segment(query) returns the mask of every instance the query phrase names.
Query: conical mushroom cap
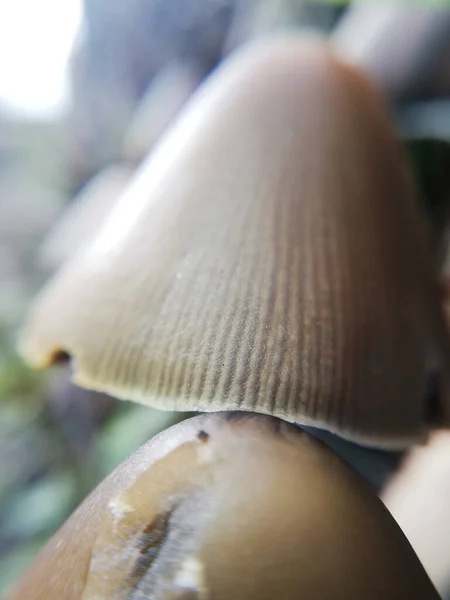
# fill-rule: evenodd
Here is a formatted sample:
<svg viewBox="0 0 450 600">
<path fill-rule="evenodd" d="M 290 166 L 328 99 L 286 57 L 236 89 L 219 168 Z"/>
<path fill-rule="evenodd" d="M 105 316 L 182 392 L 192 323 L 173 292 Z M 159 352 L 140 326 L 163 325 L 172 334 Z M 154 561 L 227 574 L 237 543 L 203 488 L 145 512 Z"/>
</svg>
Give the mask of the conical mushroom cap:
<svg viewBox="0 0 450 600">
<path fill-rule="evenodd" d="M 22 337 L 21 350 L 31 364 L 44 367 L 65 353 L 71 355 L 76 384 L 165 409 L 212 411 L 237 409 L 271 414 L 290 421 L 317 426 L 365 444 L 399 447 L 424 436 L 427 428 L 424 395 L 430 357 L 441 366 L 441 316 L 429 260 L 428 242 L 391 123 L 380 98 L 359 72 L 339 61 L 323 43 L 294 37 L 251 45 L 224 64 L 198 91 L 113 210 L 94 243 L 55 276 L 36 303 Z"/>
<path fill-rule="evenodd" d="M 95 490 L 51 540 L 32 567 L 10 594 L 7 600 L 136 600 L 140 599 L 255 600 L 345 600 L 439 600 L 435 590 L 398 526 L 379 500 L 336 455 L 305 432 L 279 420 L 258 415 L 221 415 L 198 416 L 166 431 L 135 453 Z"/>
</svg>

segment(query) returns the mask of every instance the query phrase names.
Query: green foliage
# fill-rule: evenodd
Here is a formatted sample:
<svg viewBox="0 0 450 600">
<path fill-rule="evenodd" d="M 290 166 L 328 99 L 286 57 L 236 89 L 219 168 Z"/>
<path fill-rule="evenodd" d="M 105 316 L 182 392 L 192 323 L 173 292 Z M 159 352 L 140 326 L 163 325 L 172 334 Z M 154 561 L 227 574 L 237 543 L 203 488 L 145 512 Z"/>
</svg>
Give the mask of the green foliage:
<svg viewBox="0 0 450 600">
<path fill-rule="evenodd" d="M 14 583 L 36 557 L 46 540 L 45 538 L 35 538 L 14 549 L 4 556 L 0 562 L 0 590 L 4 590 Z"/>
<path fill-rule="evenodd" d="M 29 536 L 50 535 L 63 523 L 69 513 L 75 508 L 77 500 L 77 482 L 73 474 L 68 471 L 64 471 L 56 474 L 49 474 L 24 490 L 4 514 L 3 536 L 22 539 L 25 539 Z"/>
</svg>

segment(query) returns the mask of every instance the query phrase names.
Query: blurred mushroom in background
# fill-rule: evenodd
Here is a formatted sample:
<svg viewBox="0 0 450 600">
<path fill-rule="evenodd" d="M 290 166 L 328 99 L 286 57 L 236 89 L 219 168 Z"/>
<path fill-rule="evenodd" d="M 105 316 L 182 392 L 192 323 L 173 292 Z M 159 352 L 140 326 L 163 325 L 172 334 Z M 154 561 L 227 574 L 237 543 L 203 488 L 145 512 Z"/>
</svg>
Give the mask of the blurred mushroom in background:
<svg viewBox="0 0 450 600">
<path fill-rule="evenodd" d="M 447 65 L 450 57 L 450 10 L 436 9 L 421 5 L 408 6 L 392 3 L 353 3 L 332 33 L 332 38 L 342 54 L 366 71 L 389 99 L 398 103 L 450 94 L 450 87 Z"/>
<path fill-rule="evenodd" d="M 102 170 L 85 185 L 80 192 L 72 201 L 45 239 L 40 251 L 40 262 L 46 270 L 53 271 L 58 269 L 78 251 L 90 243 L 97 233 L 116 201 L 124 191 L 132 176 L 134 169 L 121 164 L 110 166 Z"/>
<path fill-rule="evenodd" d="M 184 61 L 176 61 L 167 65 L 156 75 L 137 108 L 132 118 L 129 126 L 125 134 L 124 147 L 124 157 L 132 163 L 139 164 L 148 154 L 161 135 L 174 119 L 180 110 L 201 82 L 205 74 L 194 64 Z"/>
<path fill-rule="evenodd" d="M 426 446 L 415 448 L 411 453 L 402 469 L 389 483 L 381 497 L 410 542 L 438 590 L 444 596 L 450 593 L 450 433 L 440 433 L 435 435 Z"/>
<path fill-rule="evenodd" d="M 72 141 L 68 157 L 78 180 L 83 182 L 99 169 L 120 159 L 122 138 L 129 125 L 129 120 L 152 80 L 170 64 L 179 61 L 186 61 L 202 76 L 206 75 L 219 61 L 237 0 L 134 0 L 125 4 L 120 0 L 86 0 L 85 5 L 85 17 L 83 34 L 79 48 L 73 59 L 72 75 L 73 97 L 73 110 L 70 116 L 69 129 Z"/>
</svg>

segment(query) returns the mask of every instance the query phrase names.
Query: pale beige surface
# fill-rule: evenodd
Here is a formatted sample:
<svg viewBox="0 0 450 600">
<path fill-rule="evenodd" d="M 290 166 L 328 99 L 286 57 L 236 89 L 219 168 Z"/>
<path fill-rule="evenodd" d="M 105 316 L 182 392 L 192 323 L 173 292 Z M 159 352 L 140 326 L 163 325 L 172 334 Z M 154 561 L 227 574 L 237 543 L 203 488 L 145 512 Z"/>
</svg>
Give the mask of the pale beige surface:
<svg viewBox="0 0 450 600">
<path fill-rule="evenodd" d="M 433 436 L 428 445 L 414 449 L 405 466 L 391 482 L 383 494 L 383 500 L 408 538 L 438 590 L 443 593 L 450 589 L 450 433 L 440 433 Z"/>
<path fill-rule="evenodd" d="M 382 504 L 332 452 L 301 430 L 272 418 L 253 415 L 241 416 L 209 415 L 186 421 L 161 434 L 118 468 L 85 502 L 51 541 L 30 570 L 11 594 L 8 600 L 90 600 L 195 598 L 205 600 L 380 600 L 439 600 L 437 595 L 407 541 Z"/>
<path fill-rule="evenodd" d="M 21 351 L 32 365 L 44 367 L 65 351 L 72 356 L 76 384 L 166 409 L 214 411 L 227 408 L 273 414 L 291 421 L 319 426 L 361 443 L 395 448 L 423 438 L 427 431 L 424 388 L 430 357 L 436 369 L 443 365 L 443 327 L 423 226 L 389 118 L 380 98 L 361 74 L 337 60 L 322 42 L 292 37 L 254 44 L 226 62 L 189 102 L 183 115 L 156 148 L 116 206 L 94 243 L 56 275 L 37 301 L 21 339 Z"/>
<path fill-rule="evenodd" d="M 117 164 L 104 169 L 90 180 L 83 188 L 64 212 L 45 240 L 40 252 L 40 261 L 44 267 L 51 269 L 57 269 L 81 249 L 82 250 L 92 241 L 106 219 L 114 204 L 129 183 L 133 174 L 133 169 L 125 165 Z"/>
<path fill-rule="evenodd" d="M 124 155 L 128 160 L 139 162 L 146 157 L 160 136 L 178 114 L 182 107 L 198 86 L 203 78 L 203 74 L 199 68 L 187 62 L 179 61 L 174 61 L 157 74 L 140 103 L 126 132 L 124 142 Z"/>
</svg>

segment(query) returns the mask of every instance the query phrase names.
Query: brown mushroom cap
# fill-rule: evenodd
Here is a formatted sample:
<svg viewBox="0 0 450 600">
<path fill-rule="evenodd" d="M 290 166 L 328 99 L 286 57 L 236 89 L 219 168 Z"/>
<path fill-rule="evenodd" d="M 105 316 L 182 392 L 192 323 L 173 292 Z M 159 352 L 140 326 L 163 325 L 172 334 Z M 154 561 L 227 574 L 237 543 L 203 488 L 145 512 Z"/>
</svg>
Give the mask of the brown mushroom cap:
<svg viewBox="0 0 450 600">
<path fill-rule="evenodd" d="M 71 355 L 76 384 L 161 408 L 187 411 L 249 410 L 323 428 L 364 444 L 398 448 L 423 437 L 428 429 L 424 391 L 429 369 L 442 367 L 444 330 L 424 227 L 389 117 L 378 95 L 360 72 L 340 61 L 323 42 L 295 37 L 256 43 L 229 59 L 198 91 L 117 204 L 94 243 L 55 277 L 35 305 L 21 340 L 21 352 L 35 367 L 47 366 L 64 353 Z"/>
<path fill-rule="evenodd" d="M 10 593 L 8 600 L 89 600 L 194 598 L 221 600 L 298 600 L 341 600 L 439 599 L 407 540 L 380 501 L 336 455 L 304 431 L 270 417 L 216 414 L 191 419 L 166 431 L 140 449 L 95 490 L 50 542 L 31 569 Z"/>
</svg>

